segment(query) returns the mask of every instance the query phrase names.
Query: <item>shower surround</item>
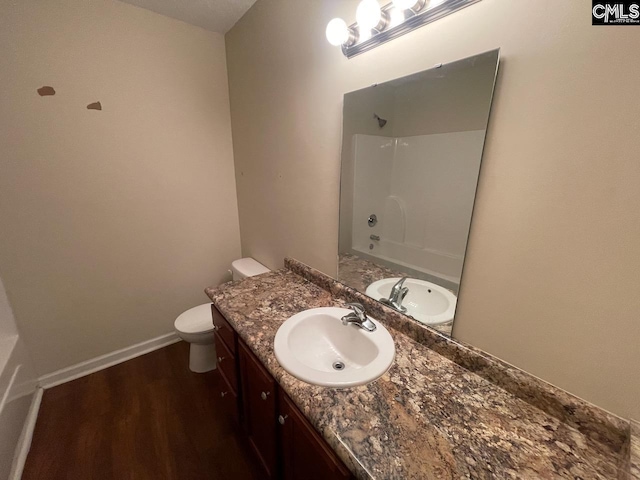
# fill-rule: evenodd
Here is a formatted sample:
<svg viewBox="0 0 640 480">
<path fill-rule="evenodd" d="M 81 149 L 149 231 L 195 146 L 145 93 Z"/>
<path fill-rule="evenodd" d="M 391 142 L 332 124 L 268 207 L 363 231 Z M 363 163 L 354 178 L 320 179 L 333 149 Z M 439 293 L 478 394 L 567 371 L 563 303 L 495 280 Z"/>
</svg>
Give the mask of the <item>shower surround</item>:
<svg viewBox="0 0 640 480">
<path fill-rule="evenodd" d="M 381 263 L 388 267 L 413 270 L 454 290 L 459 284 L 473 206 L 485 134 L 484 130 L 469 131 L 396 138 L 357 134 L 353 138 L 354 177 L 353 184 L 353 209 L 350 253 Z M 371 228 L 366 221 L 373 213 L 379 221 Z"/>
</svg>

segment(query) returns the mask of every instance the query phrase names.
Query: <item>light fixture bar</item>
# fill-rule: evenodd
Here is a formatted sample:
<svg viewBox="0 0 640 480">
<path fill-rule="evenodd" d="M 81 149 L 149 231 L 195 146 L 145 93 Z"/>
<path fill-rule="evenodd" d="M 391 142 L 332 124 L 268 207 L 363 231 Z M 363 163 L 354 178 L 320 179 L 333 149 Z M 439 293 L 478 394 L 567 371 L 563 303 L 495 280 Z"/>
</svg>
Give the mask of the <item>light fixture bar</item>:
<svg viewBox="0 0 640 480">
<path fill-rule="evenodd" d="M 341 48 L 344 55 L 349 58 L 365 52 L 413 30 L 451 14 L 481 0 L 445 0 L 438 5 L 431 7 L 428 0 L 425 7 L 414 14 L 409 10 L 406 12 L 407 18 L 401 23 L 397 25 L 378 32 L 373 31 L 371 37 L 349 46 L 343 44 Z M 395 7 L 392 2 L 382 8 L 382 10 L 388 17 L 390 10 Z M 358 26 L 356 22 L 349 27 L 352 31 L 358 31 Z M 364 38 L 360 31 L 360 38 Z"/>
</svg>

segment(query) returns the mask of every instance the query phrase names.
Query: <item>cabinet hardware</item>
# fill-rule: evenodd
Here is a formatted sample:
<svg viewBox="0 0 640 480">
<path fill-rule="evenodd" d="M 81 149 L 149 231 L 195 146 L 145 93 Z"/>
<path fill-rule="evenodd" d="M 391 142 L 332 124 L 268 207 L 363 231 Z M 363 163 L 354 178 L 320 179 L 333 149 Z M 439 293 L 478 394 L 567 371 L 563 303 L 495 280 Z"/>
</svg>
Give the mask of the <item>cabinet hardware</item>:
<svg viewBox="0 0 640 480">
<path fill-rule="evenodd" d="M 288 415 L 280 415 L 278 418 L 278 422 L 282 425 L 284 425 L 286 420 L 288 417 Z"/>
<path fill-rule="evenodd" d="M 222 392 L 221 393 L 221 397 L 223 398 L 229 393 L 225 391 L 224 391 Z"/>
<path fill-rule="evenodd" d="M 218 363 L 220 363 L 226 358 L 222 356 L 218 357 L 217 358 Z"/>
<path fill-rule="evenodd" d="M 261 396 L 262 400 L 267 400 L 267 398 L 270 394 L 270 392 L 263 392 L 265 391 L 261 392 Z"/>
</svg>

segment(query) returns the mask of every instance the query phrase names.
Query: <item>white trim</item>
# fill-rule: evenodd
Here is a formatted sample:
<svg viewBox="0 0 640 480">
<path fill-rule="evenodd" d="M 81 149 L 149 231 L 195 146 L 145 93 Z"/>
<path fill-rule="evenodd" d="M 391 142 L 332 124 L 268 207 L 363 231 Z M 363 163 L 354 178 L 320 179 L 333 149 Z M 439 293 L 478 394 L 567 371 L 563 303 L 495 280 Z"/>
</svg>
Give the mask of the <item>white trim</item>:
<svg viewBox="0 0 640 480">
<path fill-rule="evenodd" d="M 30 448 L 43 393 L 43 389 L 38 387 L 35 391 L 22 431 L 17 444 L 13 463 L 9 477 L 9 480 L 19 480 L 22 476 L 28 453 Z"/>
<path fill-rule="evenodd" d="M 22 365 L 18 365 L 14 370 L 4 394 L 0 402 L 0 412 L 2 412 L 6 403 L 7 403 L 10 396 L 12 392 L 12 388 L 14 384 L 19 372 Z"/>
<path fill-rule="evenodd" d="M 38 382 L 42 388 L 47 389 L 107 368 L 180 341 L 180 338 L 173 332 L 124 348 L 80 363 L 40 377 Z"/>
</svg>

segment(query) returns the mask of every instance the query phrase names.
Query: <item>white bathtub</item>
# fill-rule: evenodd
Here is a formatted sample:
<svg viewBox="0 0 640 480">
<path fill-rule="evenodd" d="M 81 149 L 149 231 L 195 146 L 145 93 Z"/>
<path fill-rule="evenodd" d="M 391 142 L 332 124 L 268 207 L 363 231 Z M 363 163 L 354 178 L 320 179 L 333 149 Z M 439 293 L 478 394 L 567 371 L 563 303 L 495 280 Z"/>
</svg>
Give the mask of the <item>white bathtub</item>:
<svg viewBox="0 0 640 480">
<path fill-rule="evenodd" d="M 424 279 L 432 281 L 457 292 L 459 286 L 462 267 L 464 258 L 458 255 L 453 255 L 424 248 L 407 245 L 382 238 L 377 241 L 353 245 L 351 253 L 374 262 L 379 263 L 392 269 L 405 272 L 413 271 L 412 275 L 424 274 Z M 374 248 L 369 250 L 369 243 L 374 244 Z"/>
<path fill-rule="evenodd" d="M 37 387 L 36 375 L 31 366 L 31 362 L 23 343 L 17 335 L 6 335 L 0 338 L 0 479 L 16 479 L 20 477 L 26 451 L 23 447 L 28 441 L 23 434 L 31 405 L 35 398 Z"/>
</svg>

